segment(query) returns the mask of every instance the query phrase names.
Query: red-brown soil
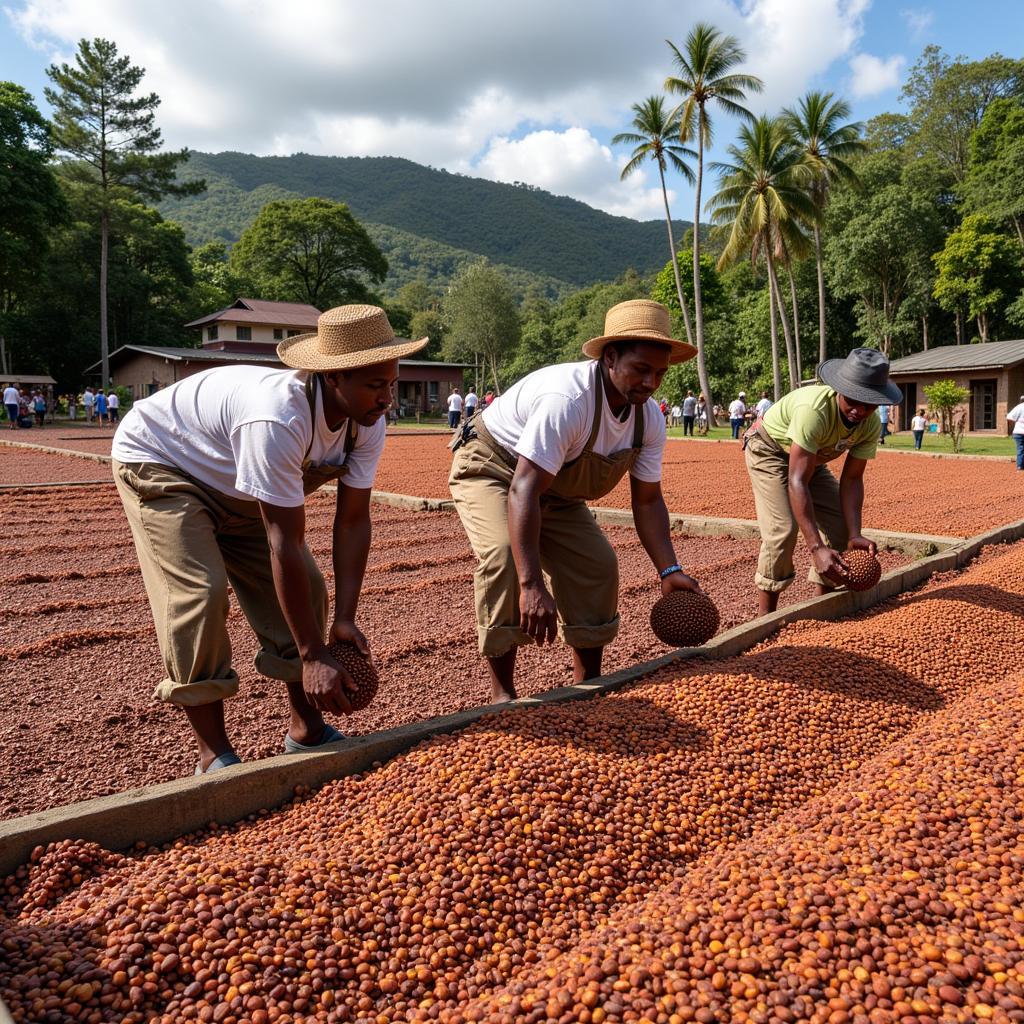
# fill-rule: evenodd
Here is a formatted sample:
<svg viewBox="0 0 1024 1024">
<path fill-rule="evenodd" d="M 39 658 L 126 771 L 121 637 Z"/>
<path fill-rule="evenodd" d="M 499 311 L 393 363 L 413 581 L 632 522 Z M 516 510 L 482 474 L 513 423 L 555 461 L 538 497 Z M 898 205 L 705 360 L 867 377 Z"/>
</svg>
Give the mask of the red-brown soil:
<svg viewBox="0 0 1024 1024">
<path fill-rule="evenodd" d="M 5 523 L 0 549 L 7 571 L 0 617 L 0 697 L 8 710 L 0 724 L 0 815 L 5 817 L 188 774 L 195 763 L 183 714 L 150 696 L 163 671 L 129 529 L 114 488 L 11 492 L 0 496 L 0 519 Z M 411 513 L 373 505 L 374 540 L 358 616 L 379 661 L 382 691 L 370 709 L 336 723 L 351 734 L 378 730 L 488 702 L 489 687 L 477 652 L 472 590 L 473 557 L 454 513 Z M 241 757 L 249 759 L 279 753 L 287 724 L 282 684 L 258 676 L 251 664 L 257 643 L 237 608 L 228 622 L 242 688 L 228 706 L 229 726 Z M 694 538 L 677 541 L 679 558 L 718 603 L 724 630 L 757 614 L 752 578 L 758 544 L 752 541 Z M 666 652 L 649 629 L 649 611 L 659 592 L 653 571 L 631 528 L 607 530 L 620 556 L 622 629 L 606 653 L 605 668 L 610 672 Z M 521 690 L 524 696 L 572 681 L 569 651 L 560 643 L 546 650 L 531 648 L 520 651 Z M 323 494 L 309 503 L 309 544 L 329 579 L 331 498 Z M 804 562 L 783 603 L 810 597 Z M 884 553 L 886 570 L 904 561 L 900 555 Z"/>
<path fill-rule="evenodd" d="M 1024 645 L 1024 544 L 1017 544 L 864 616 L 837 623 L 801 622 L 751 653 L 714 663 L 677 665 L 607 698 L 492 716 L 459 733 L 429 740 L 375 771 L 336 781 L 274 813 L 126 857 L 72 839 L 37 851 L 0 896 L 0 991 L 19 1021 L 78 1019 L 163 1024 L 192 1020 L 239 1024 L 421 1021 L 579 1024 L 806 1021 L 815 1024 L 921 1024 L 985 1020 L 1007 1024 L 1024 1016 L 1024 813 L 1024 754 L 1019 725 L 1024 706 L 1018 654 Z"/>
</svg>

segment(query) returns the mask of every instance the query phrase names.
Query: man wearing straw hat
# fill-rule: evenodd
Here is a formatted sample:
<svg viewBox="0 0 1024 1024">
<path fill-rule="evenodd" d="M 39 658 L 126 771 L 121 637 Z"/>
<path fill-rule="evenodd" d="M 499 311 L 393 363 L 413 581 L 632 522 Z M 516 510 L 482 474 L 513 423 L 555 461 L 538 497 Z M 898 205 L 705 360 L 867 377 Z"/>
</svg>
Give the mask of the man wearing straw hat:
<svg viewBox="0 0 1024 1024">
<path fill-rule="evenodd" d="M 452 444 L 455 454 L 448 484 L 478 563 L 474 579 L 479 648 L 487 663 L 495 702 L 516 698 L 514 677 L 517 645 L 553 642 L 557 631 L 572 649 L 575 682 L 600 675 L 603 649 L 618 633 L 618 568 L 615 553 L 585 504 L 606 495 L 629 473 L 635 527 L 660 579 L 662 592 L 700 589 L 678 564 L 670 535 L 668 514 L 660 487 L 662 455 L 666 436 L 665 420 L 653 398 L 669 365 L 693 358 L 696 349 L 671 337 L 668 309 L 659 303 L 638 299 L 616 305 L 606 314 L 605 333 L 582 346 L 588 360 L 545 367 L 526 376 L 465 425 Z"/>
<path fill-rule="evenodd" d="M 743 444 L 762 541 L 755 581 L 759 600 L 759 615 L 776 610 L 780 593 L 795 580 L 793 556 L 799 534 L 803 536 L 813 561 L 808 575 L 820 596 L 847 579 L 847 568 L 841 553 L 849 548 L 875 552 L 875 544 L 861 535 L 866 462 L 875 457 L 881 429 L 878 406 L 902 402 L 902 391 L 889 379 L 889 361 L 875 349 L 856 348 L 844 359 L 829 359 L 818 366 L 819 384 L 798 388 L 775 403 L 745 432 Z M 839 481 L 826 464 L 846 454 Z"/>
<path fill-rule="evenodd" d="M 316 332 L 281 341 L 276 353 L 289 370 L 240 365 L 215 368 L 187 378 L 135 404 L 119 426 L 112 449 L 114 478 L 130 525 L 154 619 L 166 674 L 155 696 L 185 709 L 199 748 L 198 774 L 239 763 L 225 729 L 223 702 L 239 688 L 226 627 L 229 584 L 261 644 L 254 663 L 262 675 L 285 682 L 292 711 L 284 749 L 299 753 L 342 738 L 323 718 L 323 713 L 350 713 L 351 678 L 328 653 L 328 642 L 349 640 L 368 655 L 367 641 L 354 622 L 370 541 L 369 497 L 385 436 L 385 416 L 398 373 L 398 359 L 421 350 L 429 340 L 396 341 L 383 309 L 351 304 L 321 314 Z M 333 538 L 335 615 L 327 631 L 328 598 L 324 581 L 305 542 L 304 496 L 330 480 L 339 481 Z"/>
</svg>

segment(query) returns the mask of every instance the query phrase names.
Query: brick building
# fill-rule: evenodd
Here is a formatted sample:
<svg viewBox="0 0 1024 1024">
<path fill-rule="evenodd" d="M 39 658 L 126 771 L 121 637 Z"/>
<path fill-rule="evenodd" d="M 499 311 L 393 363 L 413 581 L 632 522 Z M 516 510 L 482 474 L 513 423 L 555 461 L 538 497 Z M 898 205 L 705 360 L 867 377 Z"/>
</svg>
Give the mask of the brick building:
<svg viewBox="0 0 1024 1024">
<path fill-rule="evenodd" d="M 168 385 L 193 374 L 220 365 L 263 365 L 285 368 L 276 356 L 276 344 L 285 338 L 315 330 L 320 311 L 309 305 L 240 298 L 230 306 L 185 325 L 200 331 L 200 345 L 196 347 L 172 347 L 123 345 L 110 354 L 110 363 L 113 385 L 129 389 L 133 400 L 143 398 Z M 454 387 L 462 388 L 466 364 L 437 362 L 425 360 L 400 360 L 396 400 L 400 416 L 445 412 L 448 397 Z M 101 366 L 97 362 L 86 372 L 97 375 Z"/>
<path fill-rule="evenodd" d="M 1012 425 L 1006 421 L 1006 413 L 1015 406 L 1024 392 L 1024 340 L 1010 340 L 982 344 L 941 346 L 893 361 L 890 368 L 890 376 L 904 392 L 904 401 L 899 408 L 898 424 L 890 429 L 907 429 L 917 409 L 928 405 L 923 388 L 939 380 L 951 379 L 970 392 L 970 398 L 965 407 L 968 433 L 1011 433 Z"/>
</svg>

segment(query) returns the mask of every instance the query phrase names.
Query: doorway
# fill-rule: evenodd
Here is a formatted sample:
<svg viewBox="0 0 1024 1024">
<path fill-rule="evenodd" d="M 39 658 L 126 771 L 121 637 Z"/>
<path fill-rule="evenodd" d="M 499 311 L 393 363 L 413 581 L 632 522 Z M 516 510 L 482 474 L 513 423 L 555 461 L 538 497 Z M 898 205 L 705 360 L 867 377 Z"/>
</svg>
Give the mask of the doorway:
<svg viewBox="0 0 1024 1024">
<path fill-rule="evenodd" d="M 899 406 L 899 420 L 898 429 L 902 431 L 910 429 L 911 420 L 916 415 L 918 406 L 917 391 L 917 382 L 907 382 L 900 385 L 903 393 L 903 400 Z"/>
<path fill-rule="evenodd" d="M 996 396 L 997 382 L 995 379 L 970 381 L 970 418 L 971 430 L 994 430 L 996 426 Z"/>
</svg>

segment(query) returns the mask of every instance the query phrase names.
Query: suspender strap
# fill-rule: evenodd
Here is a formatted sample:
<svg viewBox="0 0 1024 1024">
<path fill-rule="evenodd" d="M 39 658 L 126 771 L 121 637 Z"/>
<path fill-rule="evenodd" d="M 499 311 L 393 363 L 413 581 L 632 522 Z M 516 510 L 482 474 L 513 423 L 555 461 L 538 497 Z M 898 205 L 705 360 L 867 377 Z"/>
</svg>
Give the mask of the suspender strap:
<svg viewBox="0 0 1024 1024">
<path fill-rule="evenodd" d="M 639 449 L 643 447 L 644 427 L 644 418 L 646 403 L 634 407 L 634 430 L 632 444 L 633 449 Z"/>
<path fill-rule="evenodd" d="M 308 461 L 312 447 L 316 429 L 315 409 L 316 405 L 316 391 L 322 387 L 319 373 L 311 373 L 305 384 L 305 393 L 310 410 L 312 430 L 310 442 L 306 450 L 303 461 Z M 357 431 L 357 425 L 353 419 L 349 417 L 343 448 L 346 458 L 354 450 Z"/>
<path fill-rule="evenodd" d="M 592 451 L 598 435 L 602 419 L 604 395 L 604 372 L 599 362 L 596 369 L 597 379 L 595 390 L 595 414 L 590 435 L 583 450 L 585 452 Z M 644 416 L 645 404 L 634 407 L 634 428 L 631 446 L 635 449 L 642 448 L 644 433 Z"/>
</svg>

